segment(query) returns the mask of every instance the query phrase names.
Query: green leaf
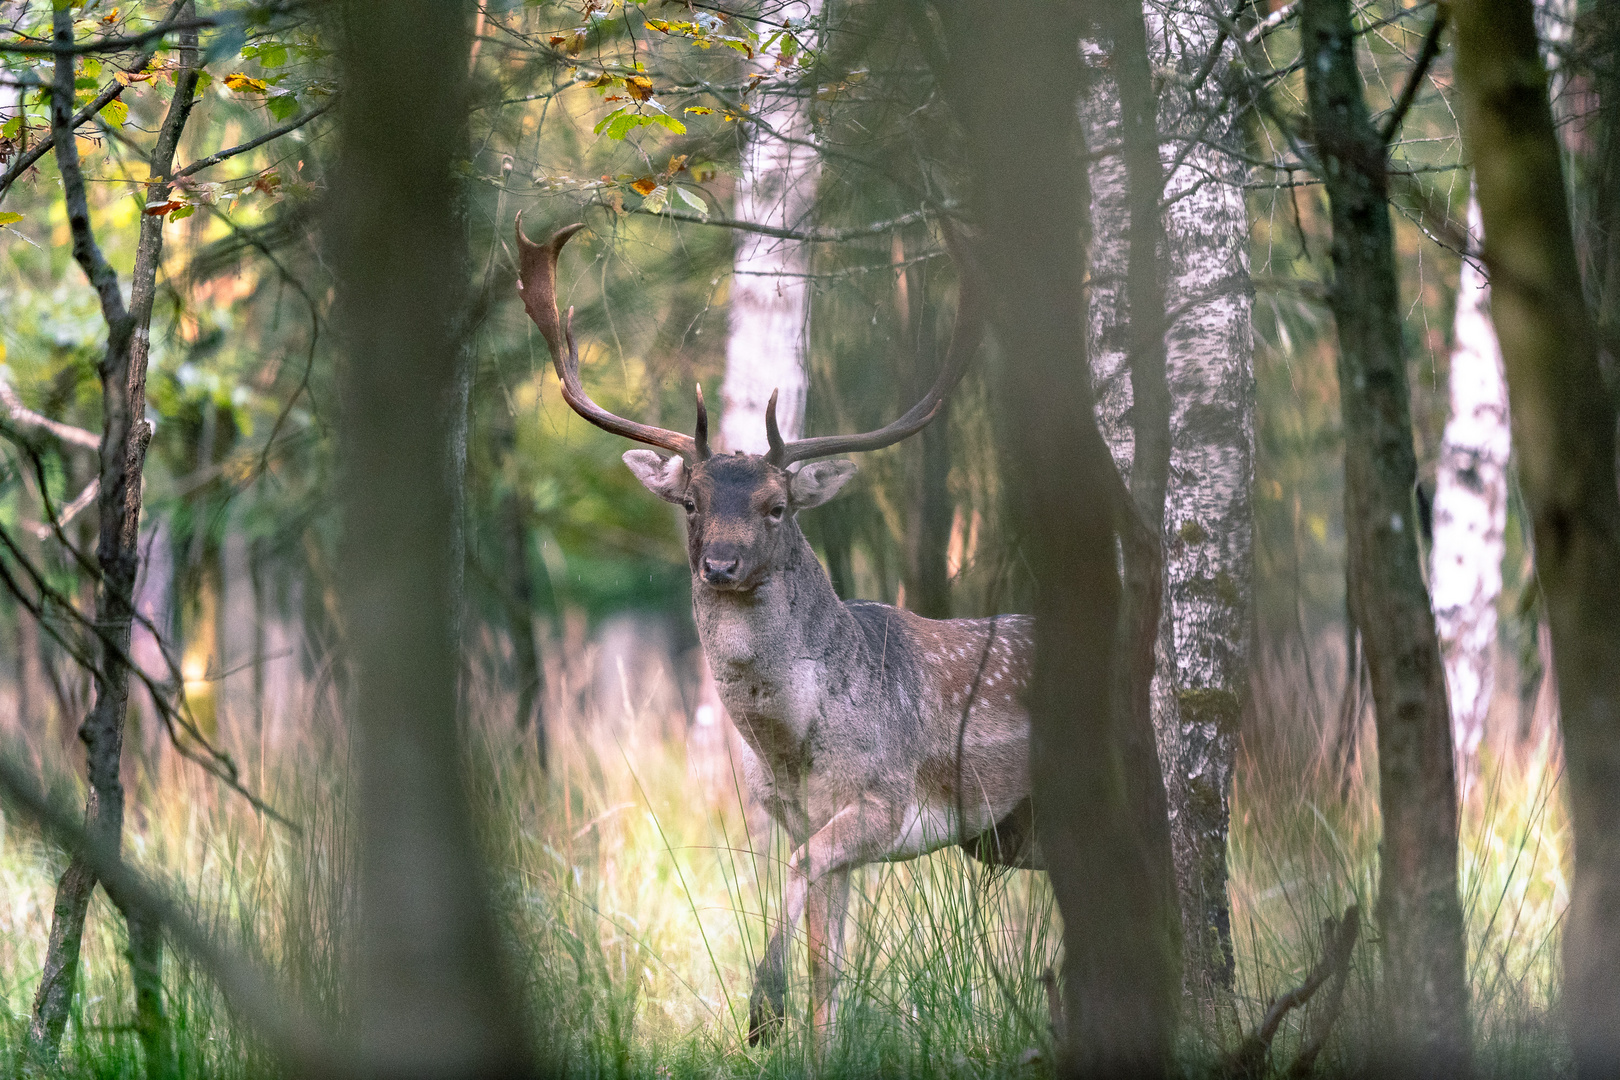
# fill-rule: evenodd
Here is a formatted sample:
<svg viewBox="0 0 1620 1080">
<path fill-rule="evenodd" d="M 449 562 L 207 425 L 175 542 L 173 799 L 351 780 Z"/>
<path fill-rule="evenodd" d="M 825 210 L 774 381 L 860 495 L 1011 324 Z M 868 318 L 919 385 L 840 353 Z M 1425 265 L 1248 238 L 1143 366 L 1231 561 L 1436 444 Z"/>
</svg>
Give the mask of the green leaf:
<svg viewBox="0 0 1620 1080">
<path fill-rule="evenodd" d="M 295 115 L 301 110 L 294 94 L 289 93 L 270 97 L 265 103 L 267 109 L 277 121 L 284 121 Z"/>
<path fill-rule="evenodd" d="M 666 206 L 668 195 L 668 189 L 664 186 L 658 186 L 645 196 L 642 206 L 646 210 L 653 213 L 661 213 Z"/>
<path fill-rule="evenodd" d="M 24 214 L 13 212 L 0 212 L 0 227 L 8 226 L 24 220 Z"/>
<path fill-rule="evenodd" d="M 258 56 L 261 67 L 268 69 L 278 68 L 287 62 L 287 49 L 285 45 L 277 43 L 264 46 Z"/>
<path fill-rule="evenodd" d="M 122 127 L 128 119 L 128 106 L 120 100 L 112 99 L 100 111 L 101 117 L 112 127 Z"/>
<path fill-rule="evenodd" d="M 16 139 L 20 133 L 23 116 L 20 112 L 0 126 L 0 138 Z"/>
<path fill-rule="evenodd" d="M 693 193 L 684 188 L 671 184 L 668 191 L 692 209 L 702 218 L 707 219 L 708 215 L 707 205 Z"/>
<path fill-rule="evenodd" d="M 168 216 L 169 221 L 177 221 L 190 216 L 195 213 L 197 207 L 188 204 L 175 209 Z"/>
<path fill-rule="evenodd" d="M 609 138 L 622 141 L 630 132 L 645 126 L 656 124 L 676 134 L 684 134 L 686 130 L 685 125 L 673 117 L 660 113 L 643 114 L 628 111 L 629 107 L 625 106 L 615 110 L 600 120 L 593 129 L 594 134 L 606 134 Z"/>
</svg>

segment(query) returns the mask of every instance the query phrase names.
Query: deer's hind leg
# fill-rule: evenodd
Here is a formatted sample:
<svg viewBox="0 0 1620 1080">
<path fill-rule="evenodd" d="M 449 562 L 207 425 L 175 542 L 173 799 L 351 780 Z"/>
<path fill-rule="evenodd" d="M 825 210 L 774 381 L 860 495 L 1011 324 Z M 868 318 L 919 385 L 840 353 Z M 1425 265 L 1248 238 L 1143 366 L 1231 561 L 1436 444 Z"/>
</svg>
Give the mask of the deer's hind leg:
<svg viewBox="0 0 1620 1080">
<path fill-rule="evenodd" d="M 817 1003 L 818 1027 L 823 1003 L 832 1003 L 827 1012 L 828 1023 L 836 1008 L 835 991 L 837 961 L 841 956 L 842 928 L 847 905 L 849 871 L 855 866 L 884 857 L 892 850 L 900 834 L 901 810 L 881 802 L 870 801 L 844 807 L 791 856 L 783 896 L 782 918 L 757 969 L 751 996 L 748 1039 L 751 1046 L 774 1037 L 785 1013 L 786 968 L 791 932 L 811 901 L 811 886 L 837 874 L 843 881 L 826 881 L 831 891 L 817 889 L 827 901 L 819 918 L 812 911 L 812 992 Z M 824 957 L 823 994 L 816 989 L 817 952 Z M 836 920 L 836 935 L 828 924 Z M 830 945 L 836 952 L 826 956 Z"/>
</svg>

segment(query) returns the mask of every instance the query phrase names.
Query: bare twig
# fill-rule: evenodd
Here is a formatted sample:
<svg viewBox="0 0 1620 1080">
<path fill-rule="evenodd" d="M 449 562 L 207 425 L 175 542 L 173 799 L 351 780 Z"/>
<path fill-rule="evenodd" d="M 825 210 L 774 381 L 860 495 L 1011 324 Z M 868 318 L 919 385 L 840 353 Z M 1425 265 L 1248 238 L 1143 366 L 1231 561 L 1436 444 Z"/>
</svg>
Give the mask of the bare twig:
<svg viewBox="0 0 1620 1080">
<path fill-rule="evenodd" d="M 806 229 L 795 229 L 772 226 L 737 219 L 712 216 L 705 216 L 671 209 L 656 211 L 637 208 L 633 212 L 666 218 L 681 222 L 726 228 L 784 239 L 808 242 L 837 242 L 884 235 L 896 229 L 920 222 L 957 209 L 960 205 L 954 201 L 948 201 L 937 207 L 927 207 L 906 213 L 891 219 L 858 226 L 840 227 L 813 227 Z"/>
<path fill-rule="evenodd" d="M 1228 1058 L 1223 1071 L 1227 1077 L 1247 1077 L 1259 1075 L 1274 1038 L 1286 1014 L 1294 1008 L 1305 1005 L 1331 977 L 1340 989 L 1348 971 L 1351 954 L 1359 933 L 1360 921 L 1358 905 L 1351 904 L 1339 921 L 1328 917 L 1323 924 L 1324 953 L 1302 983 L 1272 1000 L 1261 1023 Z M 1326 1041 L 1326 1029 L 1314 1033 L 1318 1043 Z M 1321 1050 L 1319 1044 L 1313 1056 Z"/>
<path fill-rule="evenodd" d="M 1398 132 L 1430 67 L 1440 52 L 1440 40 L 1448 22 L 1450 14 L 1449 6 L 1440 6 L 1425 38 L 1418 57 L 1396 102 L 1379 133 L 1383 143 L 1387 146 Z"/>
<path fill-rule="evenodd" d="M 204 17 L 187 19 L 169 19 L 142 32 L 126 36 L 96 38 L 74 43 L 31 44 L 24 42 L 0 42 L 0 52 L 22 55 L 78 55 L 100 52 L 120 52 L 158 40 L 169 34 L 183 31 L 216 27 L 221 23 L 218 19 Z"/>
<path fill-rule="evenodd" d="M 1296 14 L 1299 6 L 1299 0 L 1293 0 L 1273 11 L 1260 21 L 1245 34 L 1243 40 L 1245 45 L 1253 45 L 1282 25 Z"/>
<path fill-rule="evenodd" d="M 252 140 L 205 157 L 181 169 L 174 174 L 175 179 L 183 178 L 272 141 L 300 128 L 334 108 L 335 102 L 329 102 L 321 107 L 293 119 Z"/>
<path fill-rule="evenodd" d="M 48 523 L 39 523 L 28 526 L 41 541 L 49 539 L 54 532 L 58 532 L 94 501 L 99 492 L 100 478 L 93 478 L 80 493 L 56 516 Z"/>
<path fill-rule="evenodd" d="M 5 406 L 13 423 L 19 426 L 41 430 L 69 444 L 92 450 L 99 450 L 100 436 L 87 430 L 51 419 L 26 407 L 14 388 L 0 379 L 0 404 Z"/>
</svg>

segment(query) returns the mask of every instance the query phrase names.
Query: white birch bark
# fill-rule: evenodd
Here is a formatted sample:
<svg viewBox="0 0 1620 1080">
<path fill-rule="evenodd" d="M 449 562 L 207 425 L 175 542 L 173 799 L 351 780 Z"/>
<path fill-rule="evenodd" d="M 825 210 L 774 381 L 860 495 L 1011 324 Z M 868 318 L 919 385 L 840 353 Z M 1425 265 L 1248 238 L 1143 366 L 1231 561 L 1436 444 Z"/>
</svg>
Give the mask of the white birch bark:
<svg viewBox="0 0 1620 1080">
<path fill-rule="evenodd" d="M 1489 313 L 1489 284 L 1477 261 L 1465 257 L 1461 266 L 1448 383 L 1450 412 L 1440 447 L 1433 512 L 1430 589 L 1445 666 L 1458 773 L 1465 790 L 1475 770 L 1494 684 L 1494 649 L 1505 542 L 1508 461 L 1511 450 L 1507 391 L 1500 350 Z M 1470 197 L 1467 224 L 1477 243 L 1481 230 L 1478 203 Z"/>
<path fill-rule="evenodd" d="M 807 244 L 738 230 L 729 300 L 727 358 L 717 448 L 761 454 L 768 448 L 764 414 L 773 391 L 778 394 L 776 416 L 783 439 L 791 441 L 801 436 L 808 386 L 806 345 L 810 300 L 810 250 Z M 765 77 L 754 94 L 754 117 L 743 149 L 734 207 L 737 219 L 780 228 L 801 227 L 812 217 L 821 160 L 813 144 L 811 98 L 793 87 L 800 77 L 798 69 L 777 70 L 775 56 L 758 56 L 754 69 Z M 751 756 L 720 700 L 705 657 L 700 698 L 688 736 L 689 769 L 711 799 L 736 794 L 742 761 Z M 779 11 L 782 20 L 806 22 L 819 18 L 823 0 L 794 0 Z M 745 803 L 750 835 L 761 843 L 770 825 L 754 800 Z"/>
<path fill-rule="evenodd" d="M 766 449 L 765 410 L 772 391 L 778 392 L 777 420 L 784 439 L 793 440 L 801 433 L 808 381 L 804 354 L 810 295 L 810 251 L 806 243 L 739 231 L 730 293 L 727 359 L 719 440 L 722 448 L 760 454 Z M 756 92 L 754 117 L 744 148 L 735 199 L 736 218 L 781 229 L 804 225 L 812 214 L 821 161 L 812 143 L 811 100 L 795 90 L 797 69 L 776 70 L 774 56 L 761 56 L 754 62 L 757 72 L 767 77 Z M 820 15 L 822 0 L 798 0 L 780 13 L 788 20 L 812 20 Z"/>
<path fill-rule="evenodd" d="M 1194 101 L 1185 89 L 1216 42 L 1215 4 L 1199 0 L 1170 14 L 1149 3 L 1146 8 L 1150 61 L 1166 77 L 1159 105 L 1159 130 L 1172 136 L 1160 150 L 1167 171 L 1165 196 L 1167 371 L 1171 394 L 1171 458 L 1165 520 L 1165 614 L 1153 691 L 1154 719 L 1165 776 L 1183 915 L 1187 983 L 1229 985 L 1233 974 L 1225 859 L 1233 755 L 1247 682 L 1251 587 L 1253 441 L 1252 300 L 1247 251 L 1249 231 L 1241 162 L 1216 146 L 1241 145 L 1235 111 L 1222 90 L 1229 69 L 1225 58 L 1217 62 Z M 1133 452 L 1129 417 L 1131 390 L 1126 343 L 1125 283 L 1128 221 L 1125 169 L 1115 149 L 1120 142 L 1118 94 L 1106 73 L 1104 49 L 1083 45 L 1097 82 L 1080 104 L 1088 148 L 1100 157 L 1091 167 L 1093 231 L 1091 310 L 1091 352 L 1101 426 L 1122 469 L 1127 469 Z"/>
</svg>

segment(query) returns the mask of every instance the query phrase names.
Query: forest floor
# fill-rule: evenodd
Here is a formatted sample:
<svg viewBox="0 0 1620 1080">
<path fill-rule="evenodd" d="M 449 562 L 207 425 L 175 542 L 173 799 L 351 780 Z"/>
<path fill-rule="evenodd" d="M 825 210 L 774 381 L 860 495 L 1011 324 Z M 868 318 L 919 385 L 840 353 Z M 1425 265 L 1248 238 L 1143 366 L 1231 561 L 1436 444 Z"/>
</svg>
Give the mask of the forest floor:
<svg viewBox="0 0 1620 1080">
<path fill-rule="evenodd" d="M 585 659 L 552 672 L 549 777 L 539 769 L 533 740 L 501 722 L 511 704 L 473 678 L 474 775 L 500 904 L 531 1004 L 536 1041 L 561 1075 L 587 1077 L 878 1075 L 1039 1077 L 1050 1074 L 1051 1034 L 1045 979 L 1059 957 L 1060 922 L 1043 874 L 986 871 L 952 848 L 914 862 L 865 868 L 855 875 L 839 1033 L 819 1067 L 810 1060 L 803 975 L 790 988 L 788 1026 L 771 1047 L 749 1047 L 744 1037 L 751 973 L 777 906 L 786 851 L 780 834 L 742 798 L 719 725 L 687 727 L 679 696 L 619 673 L 617 693 L 585 685 Z M 298 834 L 266 821 L 169 752 L 137 771 L 128 834 L 132 856 L 162 876 L 216 934 L 265 958 L 317 1013 L 343 1026 L 345 928 L 353 923 L 345 746 L 329 705 L 316 695 L 300 723 L 237 749 L 253 785 L 303 825 Z M 1275 671 L 1264 681 L 1235 779 L 1231 856 L 1236 990 L 1217 1007 L 1187 1010 L 1179 1050 L 1189 1074 L 1210 1074 L 1258 1021 L 1272 996 L 1298 983 L 1320 953 L 1322 920 L 1356 902 L 1369 917 L 1376 892 L 1376 793 L 1369 731 L 1347 773 L 1324 754 L 1318 704 L 1263 688 L 1296 684 Z M 1557 1076 L 1570 1072 L 1554 1017 L 1559 923 L 1567 898 L 1568 837 L 1556 743 L 1542 723 L 1525 739 L 1489 745 L 1464 807 L 1461 861 L 1480 1076 Z M 0 1074 L 15 1075 L 63 858 L 30 831 L 6 820 L 0 851 Z M 62 1076 L 141 1076 L 121 922 L 98 894 L 87 935 L 83 981 L 65 1043 Z M 275 1066 L 232 1017 L 210 980 L 183 956 L 170 956 L 164 975 L 185 1077 L 274 1076 Z M 1319 1065 L 1326 1075 L 1351 1073 L 1379 1041 L 1376 937 L 1369 931 L 1355 951 L 1344 1011 Z M 1277 1035 L 1270 1064 L 1280 1075 L 1294 1058 L 1304 1018 L 1296 1011 Z"/>
</svg>

